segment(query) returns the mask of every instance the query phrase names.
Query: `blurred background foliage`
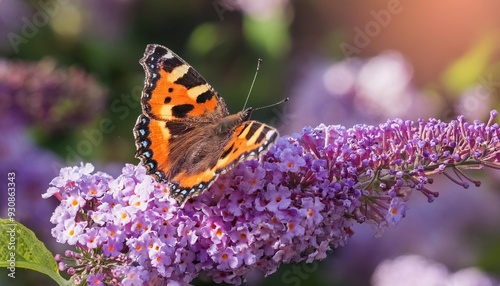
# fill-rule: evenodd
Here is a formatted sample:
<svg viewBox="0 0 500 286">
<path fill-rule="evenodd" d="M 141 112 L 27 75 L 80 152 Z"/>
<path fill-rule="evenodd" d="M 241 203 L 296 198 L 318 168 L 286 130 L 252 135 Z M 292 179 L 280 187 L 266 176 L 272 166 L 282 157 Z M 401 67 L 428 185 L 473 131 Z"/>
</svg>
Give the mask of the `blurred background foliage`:
<svg viewBox="0 0 500 286">
<path fill-rule="evenodd" d="M 40 196 L 61 167 L 75 165 L 82 161 L 91 162 L 115 176 L 125 162 L 137 164 L 132 128 L 141 111 L 139 101 L 145 74 L 138 63 L 147 44 L 155 43 L 167 46 L 193 66 L 224 97 L 232 113 L 240 110 L 248 92 L 258 58 L 263 58 L 263 63 L 249 101 L 256 108 L 290 96 L 290 103 L 256 112 L 253 118 L 273 124 L 285 134 L 297 132 L 305 125 L 366 123 L 373 124 L 395 116 L 410 119 L 433 117 L 448 120 L 462 113 L 469 119 L 487 120 L 490 110 L 499 107 L 500 69 L 499 60 L 500 2 L 494 0 L 462 1 L 362 0 L 358 1 L 332 0 L 299 1 L 279 0 L 148 1 L 128 0 L 0 0 L 0 110 L 4 135 L 15 139 L 1 138 L 4 149 L 0 153 L 3 174 L 10 170 L 18 173 L 18 211 L 23 222 L 31 226 L 53 251 L 61 251 L 50 236 L 49 218 L 55 202 L 43 201 Z M 333 252 L 331 259 L 312 265 L 289 265 L 265 280 L 259 274 L 248 278 L 248 285 L 366 285 L 376 265 L 386 258 L 409 252 L 429 255 L 454 270 L 475 265 L 494 274 L 500 274 L 500 249 L 497 216 L 491 215 L 491 202 L 498 202 L 497 173 L 486 184 L 491 190 L 486 197 L 468 197 L 449 186 L 442 186 L 440 191 L 449 189 L 452 197 L 463 196 L 468 198 L 451 206 L 438 200 L 444 207 L 422 205 L 426 209 L 436 209 L 434 220 L 444 223 L 464 206 L 471 212 L 482 208 L 467 225 L 458 225 L 456 252 L 438 255 L 430 240 L 423 248 L 409 246 L 413 241 L 400 242 L 401 248 L 381 241 L 388 235 L 387 241 L 397 240 L 398 228 L 376 240 L 371 233 L 355 235 L 351 246 Z M 25 274 L 18 285 L 50 285 L 49 281 L 19 269 Z M 421 230 L 423 240 L 440 226 L 430 224 Z M 410 233 L 417 228 L 409 223 L 400 227 Z M 209 285 L 211 279 L 200 277 L 197 285 Z M 455 256 L 461 249 L 468 254 L 458 260 Z M 362 237 L 375 242 L 367 249 Z M 452 243 L 443 230 L 440 240 Z M 470 229 L 474 229 L 478 236 L 470 237 Z M 0 282 L 8 281 L 1 271 Z M 1 175 L 3 186 L 7 175 Z M 40 209 L 29 208 L 39 204 Z"/>
</svg>

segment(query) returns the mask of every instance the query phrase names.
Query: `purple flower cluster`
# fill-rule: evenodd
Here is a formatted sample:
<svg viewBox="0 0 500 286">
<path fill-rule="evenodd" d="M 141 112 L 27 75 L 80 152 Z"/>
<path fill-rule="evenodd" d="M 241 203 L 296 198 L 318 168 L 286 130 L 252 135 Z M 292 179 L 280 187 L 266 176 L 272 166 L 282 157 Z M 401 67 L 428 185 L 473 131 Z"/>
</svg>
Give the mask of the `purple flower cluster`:
<svg viewBox="0 0 500 286">
<path fill-rule="evenodd" d="M 145 168 L 126 164 L 121 175 L 115 178 L 101 172 L 95 172 L 91 164 L 62 169 L 60 175 L 54 179 L 44 197 L 57 196 L 61 201 L 50 220 L 56 225 L 52 232 L 59 242 L 77 246 L 81 251 L 81 255 L 72 254 L 61 260 L 60 269 L 66 269 L 80 281 L 89 281 L 92 286 L 119 282 L 123 285 L 143 284 L 161 285 L 168 281 L 180 285 L 188 284 L 202 271 L 218 282 L 240 284 L 249 271 L 256 268 L 268 275 L 276 271 L 281 263 L 312 261 L 325 258 L 329 250 L 344 244 L 353 233 L 351 228 L 354 223 L 368 222 L 378 227 L 379 231 L 398 223 L 405 214 L 407 200 L 413 189 L 419 191 L 431 201 L 439 194 L 428 189 L 425 185 L 432 183 L 431 174 L 444 174 L 463 187 L 468 187 L 467 180 L 479 184 L 464 173 L 463 169 L 487 167 L 500 168 L 499 125 L 491 123 L 498 113 L 493 111 L 487 124 L 476 121 L 470 124 L 461 117 L 449 123 L 433 119 L 417 121 L 390 120 L 378 126 L 357 125 L 349 129 L 339 126 L 319 126 L 315 128 L 305 128 L 301 134 L 281 138 L 259 161 L 245 161 L 218 179 L 206 193 L 187 202 L 183 208 L 168 196 L 168 190 L 145 173 Z"/>
<path fill-rule="evenodd" d="M 13 61 L 0 58 L 0 111 L 4 117 L 11 117 L 25 125 L 31 125 L 35 123 L 49 131 L 58 130 L 89 122 L 104 110 L 105 100 L 108 93 L 94 78 L 81 69 L 76 67 L 65 69 L 56 67 L 54 60 L 46 59 L 39 62 L 30 62 L 18 60 Z"/>
<path fill-rule="evenodd" d="M 16 210 L 14 219 L 24 224 L 36 233 L 38 237 L 44 241 L 51 241 L 50 229 L 52 226 L 49 219 L 58 202 L 41 203 L 40 195 L 45 192 L 50 181 L 56 175 L 63 164 L 62 160 L 54 153 L 37 145 L 28 132 L 35 126 L 42 127 L 46 131 L 55 131 L 79 124 L 87 123 L 95 118 L 104 109 L 105 91 L 94 78 L 81 69 L 74 67 L 67 69 L 57 68 L 55 62 L 47 59 L 39 62 L 32 62 L 17 60 L 9 60 L 0 57 L 0 129 L 9 136 L 1 136 L 0 141 L 2 148 L 0 152 L 0 174 L 15 173 L 15 196 L 18 198 L 15 203 Z M 0 10 L 11 7 L 10 16 L 14 15 L 20 3 L 7 3 L 0 3 Z M 8 193 L 3 190 L 0 194 L 0 202 L 7 202 Z M 1 175 L 0 182 L 1 186 L 7 186 L 7 175 Z M 7 217 L 7 209 L 5 205 L 0 208 L 0 216 Z M 50 248 L 55 249 L 54 245 L 48 244 Z"/>
</svg>

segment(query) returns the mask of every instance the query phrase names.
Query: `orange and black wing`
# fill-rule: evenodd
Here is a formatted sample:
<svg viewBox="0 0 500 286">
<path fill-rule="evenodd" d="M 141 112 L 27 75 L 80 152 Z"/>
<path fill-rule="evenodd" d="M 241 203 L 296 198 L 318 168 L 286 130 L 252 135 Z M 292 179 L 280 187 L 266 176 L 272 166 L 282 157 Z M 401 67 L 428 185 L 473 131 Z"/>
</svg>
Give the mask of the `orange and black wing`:
<svg viewBox="0 0 500 286">
<path fill-rule="evenodd" d="M 195 120 L 202 121 L 224 116 L 228 114 L 228 110 L 224 101 L 218 94 L 203 78 L 197 71 L 172 51 L 163 46 L 150 43 L 147 47 L 143 57 L 140 62 L 146 72 L 145 85 L 142 94 L 141 101 L 143 113 L 151 118 L 164 121 L 171 120 Z"/>
<path fill-rule="evenodd" d="M 159 182 L 166 182 L 168 178 L 168 174 L 172 164 L 171 153 L 169 141 L 171 137 L 169 130 L 165 126 L 165 122 L 149 118 L 142 113 L 138 118 L 134 128 L 134 132 L 136 151 L 135 157 L 140 159 L 141 163 L 145 166 L 147 174 L 151 175 Z"/>
<path fill-rule="evenodd" d="M 246 117 L 239 118 L 244 122 L 238 123 L 227 133 L 221 133 L 220 129 L 229 128 L 220 121 L 230 116 L 224 101 L 217 93 L 194 69 L 169 49 L 159 45 L 148 45 L 144 55 L 140 62 L 146 73 L 145 86 L 141 97 L 142 113 L 138 118 L 134 130 L 135 142 L 137 150 L 136 156 L 147 169 L 147 174 L 152 175 L 159 182 L 168 183 L 170 196 L 182 204 L 189 198 L 199 195 L 211 185 L 217 177 L 243 160 L 257 157 L 274 143 L 279 135 L 275 128 L 256 121 L 246 121 Z"/>
<path fill-rule="evenodd" d="M 221 174 L 225 173 L 241 161 L 257 157 L 268 149 L 277 139 L 279 135 L 276 129 L 263 123 L 256 121 L 245 121 L 236 127 L 231 137 L 224 146 L 221 146 L 221 153 L 215 164 L 195 173 L 190 172 L 190 170 L 184 170 L 172 178 L 168 184 L 169 188 L 170 196 L 174 198 L 182 205 L 188 199 L 199 195 L 205 190 L 210 187 L 217 177 Z"/>
<path fill-rule="evenodd" d="M 171 169 L 175 164 L 174 159 L 184 155 L 181 151 L 172 154 L 170 141 L 173 136 L 190 136 L 186 134 L 172 134 L 165 124 L 171 122 L 179 122 L 179 125 L 191 127 L 209 123 L 228 114 L 225 102 L 209 84 L 191 66 L 170 50 L 160 45 L 151 44 L 147 46 L 143 57 L 140 62 L 144 69 L 146 76 L 141 99 L 142 113 L 138 118 L 134 130 L 135 142 L 137 149 L 136 156 L 147 169 L 147 173 L 153 176 L 160 182 L 165 182 L 170 178 Z"/>
</svg>

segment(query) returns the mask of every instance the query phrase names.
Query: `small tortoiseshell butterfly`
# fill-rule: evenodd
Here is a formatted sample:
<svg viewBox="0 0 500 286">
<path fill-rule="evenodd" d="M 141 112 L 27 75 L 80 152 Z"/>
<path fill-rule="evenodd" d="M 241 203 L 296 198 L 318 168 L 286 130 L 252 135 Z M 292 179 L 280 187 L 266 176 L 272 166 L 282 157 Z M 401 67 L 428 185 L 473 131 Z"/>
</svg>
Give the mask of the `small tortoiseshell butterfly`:
<svg viewBox="0 0 500 286">
<path fill-rule="evenodd" d="M 135 142 L 137 149 L 136 156 L 146 168 L 148 173 L 161 183 L 167 183 L 170 196 L 174 198 L 182 205 L 187 199 L 199 195 L 209 187 L 219 175 L 224 173 L 243 160 L 257 157 L 271 146 L 279 137 L 276 129 L 261 122 L 249 120 L 253 108 L 248 108 L 235 114 L 230 114 L 222 97 L 186 62 L 166 47 L 154 44 L 149 44 L 140 62 L 146 73 L 145 84 L 141 97 L 142 113 L 138 118 L 134 130 Z"/>
</svg>

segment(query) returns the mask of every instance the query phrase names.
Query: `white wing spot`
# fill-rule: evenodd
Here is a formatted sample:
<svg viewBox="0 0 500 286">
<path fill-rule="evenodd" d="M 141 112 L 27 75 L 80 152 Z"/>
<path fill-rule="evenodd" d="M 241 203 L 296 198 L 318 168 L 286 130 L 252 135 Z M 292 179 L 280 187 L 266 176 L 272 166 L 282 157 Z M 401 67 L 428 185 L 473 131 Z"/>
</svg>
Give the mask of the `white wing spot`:
<svg viewBox="0 0 500 286">
<path fill-rule="evenodd" d="M 169 59 L 174 57 L 174 56 L 171 51 L 167 51 L 169 52 L 162 56 L 163 59 Z"/>
<path fill-rule="evenodd" d="M 275 131 L 271 130 L 267 132 L 266 135 L 266 139 L 268 139 L 268 140 L 272 138 L 272 137 L 275 133 Z"/>
</svg>

